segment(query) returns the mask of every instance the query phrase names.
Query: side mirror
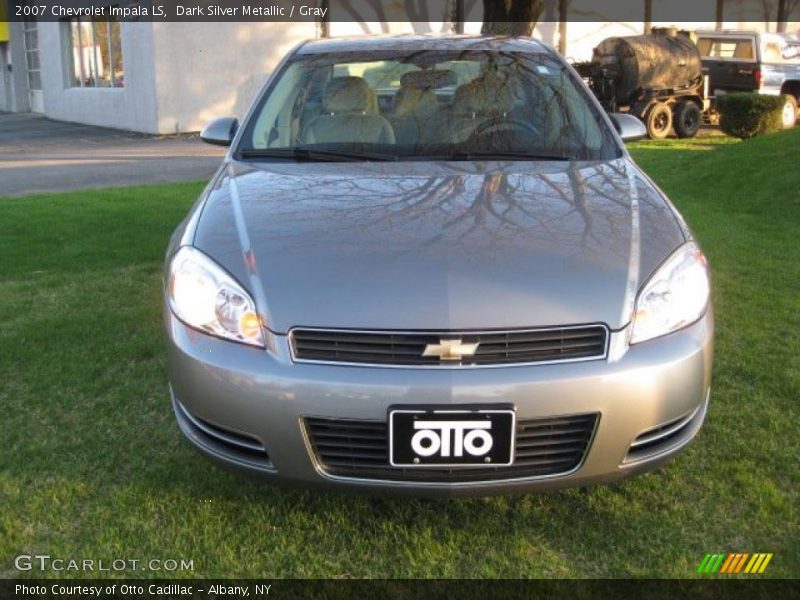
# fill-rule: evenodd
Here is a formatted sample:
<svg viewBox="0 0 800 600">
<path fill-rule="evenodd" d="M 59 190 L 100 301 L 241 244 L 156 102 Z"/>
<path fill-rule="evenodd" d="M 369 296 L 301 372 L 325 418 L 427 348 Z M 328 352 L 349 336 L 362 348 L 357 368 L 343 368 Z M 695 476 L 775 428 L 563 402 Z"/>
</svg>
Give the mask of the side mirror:
<svg viewBox="0 0 800 600">
<path fill-rule="evenodd" d="M 238 129 L 238 119 L 231 117 L 222 117 L 212 121 L 200 132 L 200 138 L 205 142 L 213 145 L 226 146 L 230 145 Z"/>
<path fill-rule="evenodd" d="M 610 117 L 617 131 L 624 142 L 640 140 L 647 137 L 647 129 L 643 122 L 638 118 L 628 114 L 622 113 L 610 113 Z"/>
</svg>

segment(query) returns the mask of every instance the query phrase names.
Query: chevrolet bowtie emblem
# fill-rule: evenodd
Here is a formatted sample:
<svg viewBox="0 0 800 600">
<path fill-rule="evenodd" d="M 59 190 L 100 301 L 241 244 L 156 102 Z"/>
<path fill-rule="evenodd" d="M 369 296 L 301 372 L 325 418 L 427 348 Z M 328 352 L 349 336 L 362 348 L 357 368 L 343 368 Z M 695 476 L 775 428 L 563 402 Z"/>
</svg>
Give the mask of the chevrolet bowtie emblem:
<svg viewBox="0 0 800 600">
<path fill-rule="evenodd" d="M 463 357 L 473 356 L 478 348 L 479 343 L 464 343 L 459 339 L 440 339 L 438 344 L 427 344 L 422 356 L 431 357 L 429 356 L 438 357 L 443 361 L 454 361 L 459 360 Z"/>
</svg>

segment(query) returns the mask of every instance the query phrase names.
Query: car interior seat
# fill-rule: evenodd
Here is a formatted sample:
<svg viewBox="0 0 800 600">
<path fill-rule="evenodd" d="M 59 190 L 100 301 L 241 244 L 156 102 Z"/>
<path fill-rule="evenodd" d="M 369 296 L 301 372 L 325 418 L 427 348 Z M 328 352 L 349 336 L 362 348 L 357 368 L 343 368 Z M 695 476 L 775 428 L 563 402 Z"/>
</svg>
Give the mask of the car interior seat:
<svg viewBox="0 0 800 600">
<path fill-rule="evenodd" d="M 450 108 L 447 126 L 451 143 L 461 143 L 467 140 L 475 133 L 485 128 L 511 120 L 516 112 L 521 106 L 522 99 L 514 78 L 508 74 L 490 71 L 460 86 L 456 91 Z"/>
<path fill-rule="evenodd" d="M 306 144 L 323 143 L 372 143 L 393 144 L 396 140 L 390 123 L 378 113 L 377 95 L 362 77 L 349 76 L 332 78 L 325 86 L 322 99 L 322 114 L 313 118 L 302 131 L 301 140 Z"/>
<path fill-rule="evenodd" d="M 405 73 L 400 80 L 400 87 L 394 97 L 390 118 L 399 144 L 416 144 L 424 140 L 426 132 L 431 130 L 430 120 L 441 110 L 442 106 L 436 96 L 436 89 L 455 84 L 456 78 L 453 72 L 448 70 L 421 70 Z"/>
</svg>

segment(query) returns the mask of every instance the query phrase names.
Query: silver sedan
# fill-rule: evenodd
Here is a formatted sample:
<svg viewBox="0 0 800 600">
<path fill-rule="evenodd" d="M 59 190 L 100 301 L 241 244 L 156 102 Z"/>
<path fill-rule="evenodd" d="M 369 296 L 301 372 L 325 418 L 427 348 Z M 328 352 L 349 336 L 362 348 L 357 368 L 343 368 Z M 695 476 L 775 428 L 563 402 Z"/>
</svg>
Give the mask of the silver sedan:
<svg viewBox="0 0 800 600">
<path fill-rule="evenodd" d="M 273 73 L 243 120 L 218 118 L 201 133 L 207 142 L 231 146 L 222 165 L 172 239 L 167 252 L 164 313 L 172 403 L 181 430 L 196 448 L 222 464 L 278 482 L 374 492 L 441 495 L 507 493 L 610 481 L 655 467 L 685 447 L 700 430 L 709 402 L 714 325 L 706 260 L 688 228 L 668 199 L 632 161 L 622 142 L 644 136 L 643 126 L 629 115 L 605 115 L 578 76 L 553 50 L 531 39 L 405 36 L 313 41 L 295 48 Z"/>
</svg>

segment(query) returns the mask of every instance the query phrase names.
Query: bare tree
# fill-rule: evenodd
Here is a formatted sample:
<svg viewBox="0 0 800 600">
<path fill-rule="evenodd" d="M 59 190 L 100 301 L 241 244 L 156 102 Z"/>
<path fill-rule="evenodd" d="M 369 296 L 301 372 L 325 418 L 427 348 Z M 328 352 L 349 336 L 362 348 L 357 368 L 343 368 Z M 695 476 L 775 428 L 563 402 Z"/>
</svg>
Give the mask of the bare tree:
<svg viewBox="0 0 800 600">
<path fill-rule="evenodd" d="M 558 50 L 560 54 L 564 55 L 566 54 L 567 34 L 568 4 L 568 0 L 559 0 L 558 4 L 559 26 Z"/>
<path fill-rule="evenodd" d="M 403 5 L 409 21 L 415 24 L 415 32 L 420 33 L 426 33 L 431 31 L 430 26 L 430 15 L 428 10 L 427 3 L 423 0 L 404 0 Z"/>
<path fill-rule="evenodd" d="M 771 0 L 761 0 L 762 11 L 765 28 L 765 31 L 769 32 L 769 28 L 772 17 L 771 13 L 772 11 L 772 4 Z M 780 7 L 778 8 L 779 12 L 780 12 Z"/>
<path fill-rule="evenodd" d="M 784 34 L 787 21 L 791 21 L 792 14 L 800 5 L 800 0 L 779 0 L 778 4 L 777 23 L 777 31 Z"/>
<path fill-rule="evenodd" d="M 544 8 L 544 2 L 540 0 L 483 0 L 483 19 L 482 34 L 530 36 Z"/>
</svg>

